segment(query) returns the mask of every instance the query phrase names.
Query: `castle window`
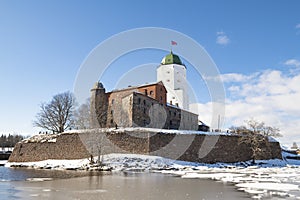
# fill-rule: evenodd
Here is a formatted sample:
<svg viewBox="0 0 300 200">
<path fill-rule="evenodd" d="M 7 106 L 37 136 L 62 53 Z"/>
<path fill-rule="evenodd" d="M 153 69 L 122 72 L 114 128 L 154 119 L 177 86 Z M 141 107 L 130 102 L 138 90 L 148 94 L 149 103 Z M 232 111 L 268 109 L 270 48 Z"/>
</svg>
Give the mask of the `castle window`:
<svg viewBox="0 0 300 200">
<path fill-rule="evenodd" d="M 172 125 L 172 120 L 170 120 L 170 125 Z"/>
<path fill-rule="evenodd" d="M 111 102 L 111 104 L 114 104 L 114 99 L 112 99 Z"/>
<path fill-rule="evenodd" d="M 163 100 L 162 96 L 160 96 L 160 100 Z"/>
<path fill-rule="evenodd" d="M 112 120 L 111 118 L 110 123 L 113 124 L 113 119 Z"/>
<path fill-rule="evenodd" d="M 148 92 L 146 88 L 145 91 L 145 95 L 148 95 Z"/>
<path fill-rule="evenodd" d="M 146 105 L 146 101 L 144 100 L 143 99 L 143 104 Z"/>
<path fill-rule="evenodd" d="M 114 112 L 112 109 L 111 112 L 112 116 Z"/>
<path fill-rule="evenodd" d="M 143 125 L 146 126 L 147 124 L 145 118 L 143 121 Z"/>
<path fill-rule="evenodd" d="M 139 97 L 138 99 L 138 104 L 142 103 L 141 102 L 141 99 Z"/>
<path fill-rule="evenodd" d="M 174 116 L 176 116 L 176 112 L 174 112 Z"/>
<path fill-rule="evenodd" d="M 151 97 L 153 95 L 153 91 L 151 89 L 150 93 Z"/>
<path fill-rule="evenodd" d="M 168 75 L 170 72 L 171 71 L 167 71 Z"/>
<path fill-rule="evenodd" d="M 144 114 L 146 114 L 146 108 L 144 108 L 143 111 Z"/>
<path fill-rule="evenodd" d="M 167 78 L 167 82 L 170 82 L 169 78 L 168 80 Z"/>
</svg>

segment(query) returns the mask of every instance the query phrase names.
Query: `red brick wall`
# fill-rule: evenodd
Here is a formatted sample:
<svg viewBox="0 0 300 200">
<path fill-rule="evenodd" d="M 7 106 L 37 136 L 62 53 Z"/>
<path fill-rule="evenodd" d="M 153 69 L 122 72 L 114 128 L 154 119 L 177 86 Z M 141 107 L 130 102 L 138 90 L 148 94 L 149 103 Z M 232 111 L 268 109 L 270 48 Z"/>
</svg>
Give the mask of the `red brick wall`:
<svg viewBox="0 0 300 200">
<path fill-rule="evenodd" d="M 166 96 L 167 92 L 165 88 L 162 84 L 158 83 L 156 84 L 150 85 L 139 87 L 138 90 L 141 93 L 155 99 L 160 103 L 164 105 L 166 105 Z"/>
</svg>

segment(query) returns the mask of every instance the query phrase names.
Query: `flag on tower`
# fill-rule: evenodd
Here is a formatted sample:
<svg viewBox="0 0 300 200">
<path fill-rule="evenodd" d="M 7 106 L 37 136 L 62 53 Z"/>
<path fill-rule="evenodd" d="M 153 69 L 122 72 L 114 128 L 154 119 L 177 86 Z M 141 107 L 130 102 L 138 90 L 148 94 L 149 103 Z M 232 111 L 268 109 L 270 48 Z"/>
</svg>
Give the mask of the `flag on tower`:
<svg viewBox="0 0 300 200">
<path fill-rule="evenodd" d="M 171 43 L 171 45 L 177 45 L 177 42 L 172 40 Z"/>
</svg>

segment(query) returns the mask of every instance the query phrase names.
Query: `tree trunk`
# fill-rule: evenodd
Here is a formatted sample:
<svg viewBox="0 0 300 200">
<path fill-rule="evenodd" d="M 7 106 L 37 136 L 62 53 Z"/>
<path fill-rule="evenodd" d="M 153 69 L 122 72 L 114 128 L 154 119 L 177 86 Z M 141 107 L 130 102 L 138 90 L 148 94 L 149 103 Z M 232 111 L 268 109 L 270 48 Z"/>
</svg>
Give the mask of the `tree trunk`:
<svg viewBox="0 0 300 200">
<path fill-rule="evenodd" d="M 255 156 L 253 156 L 252 159 L 252 163 L 253 165 L 256 164 L 255 161 Z"/>
</svg>

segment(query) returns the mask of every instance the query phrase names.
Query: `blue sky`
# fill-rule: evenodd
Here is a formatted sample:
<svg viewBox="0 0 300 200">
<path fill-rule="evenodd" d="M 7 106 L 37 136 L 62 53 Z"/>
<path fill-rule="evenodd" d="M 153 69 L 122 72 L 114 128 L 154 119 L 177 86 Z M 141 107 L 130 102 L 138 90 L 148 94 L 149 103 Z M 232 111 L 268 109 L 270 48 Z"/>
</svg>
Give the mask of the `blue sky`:
<svg viewBox="0 0 300 200">
<path fill-rule="evenodd" d="M 55 1 L 27 1 L 1 0 L 0 5 L 0 88 L 1 93 L 0 104 L 0 133 L 15 133 L 32 134 L 39 130 L 32 127 L 32 121 L 38 111 L 41 102 L 49 101 L 53 95 L 69 90 L 73 91 L 73 85 L 80 66 L 92 49 L 111 36 L 130 29 L 146 27 L 161 27 L 176 30 L 189 36 L 202 45 L 215 62 L 224 78 L 228 107 L 227 126 L 231 124 L 236 125 L 243 122 L 247 115 L 279 126 L 286 136 L 281 139 L 284 143 L 289 144 L 293 141 L 300 141 L 297 131 L 300 127 L 299 114 L 297 107 L 298 88 L 294 88 L 298 80 L 300 64 L 300 26 L 299 1 L 273 1 L 269 0 L 261 1 L 170 1 L 166 0 L 162 1 L 155 0 L 149 1 L 75 1 L 71 0 Z M 145 63 L 159 63 L 165 53 L 161 51 L 143 51 L 131 54 L 115 63 L 126 69 Z M 209 108 L 209 100 L 206 95 L 200 101 L 203 112 Z M 292 102 L 284 103 L 288 100 L 282 98 L 287 94 L 291 95 L 296 94 Z M 192 70 L 187 72 L 191 77 L 190 81 L 195 83 L 199 80 L 193 76 Z M 261 109 L 257 108 L 257 112 L 253 112 L 254 108 L 248 106 L 264 105 Z M 270 101 L 279 103 L 265 110 Z M 281 92 L 269 92 L 275 88 L 283 88 Z M 286 128 L 286 124 L 290 124 L 294 127 Z M 202 116 L 209 122 L 209 116 Z M 107 84 L 111 90 L 114 85 Z M 243 110 L 230 109 L 239 107 Z M 248 114 L 247 109 L 253 111 Z"/>
</svg>

